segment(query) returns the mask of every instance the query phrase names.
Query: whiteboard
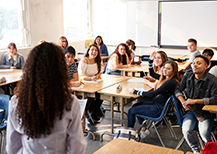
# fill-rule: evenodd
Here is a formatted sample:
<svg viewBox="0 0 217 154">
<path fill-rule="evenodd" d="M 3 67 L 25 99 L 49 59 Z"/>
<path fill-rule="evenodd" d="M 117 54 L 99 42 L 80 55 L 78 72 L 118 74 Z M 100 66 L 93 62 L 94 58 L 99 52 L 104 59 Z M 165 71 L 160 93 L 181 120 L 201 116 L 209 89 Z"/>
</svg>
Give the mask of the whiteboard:
<svg viewBox="0 0 217 154">
<path fill-rule="evenodd" d="M 211 47 L 217 47 L 217 1 L 187 1 L 183 2 L 162 2 L 162 6 L 161 39 L 161 45 L 171 45 L 180 46 L 187 45 L 187 40 L 190 38 L 194 38 L 198 41 L 198 46 Z"/>
</svg>

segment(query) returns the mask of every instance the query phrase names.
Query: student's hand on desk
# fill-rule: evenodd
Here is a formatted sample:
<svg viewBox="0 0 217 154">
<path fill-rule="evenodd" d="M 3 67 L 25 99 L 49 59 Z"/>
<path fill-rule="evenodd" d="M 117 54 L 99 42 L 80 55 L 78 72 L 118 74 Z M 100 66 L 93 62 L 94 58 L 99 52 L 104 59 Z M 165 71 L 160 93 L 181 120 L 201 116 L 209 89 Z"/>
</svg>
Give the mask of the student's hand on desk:
<svg viewBox="0 0 217 154">
<path fill-rule="evenodd" d="M 134 89 L 130 90 L 130 93 L 134 94 L 132 93 L 137 89 L 132 88 Z"/>
<path fill-rule="evenodd" d="M 70 82 L 70 86 L 73 87 L 77 87 L 82 86 L 80 85 L 84 83 L 80 81 L 73 81 L 75 82 Z"/>
<path fill-rule="evenodd" d="M 144 76 L 143 78 L 151 82 L 155 82 L 155 79 L 151 77 L 147 76 Z"/>
<path fill-rule="evenodd" d="M 95 76 L 93 76 L 92 79 L 92 81 L 97 81 L 98 78 Z"/>
<path fill-rule="evenodd" d="M 10 66 L 10 69 L 16 69 L 16 67 L 12 66 Z"/>
<path fill-rule="evenodd" d="M 131 64 L 127 64 L 127 67 L 126 68 L 132 67 L 131 66 Z"/>
<path fill-rule="evenodd" d="M 6 82 L 6 78 L 4 77 L 2 77 L 2 83 L 5 83 Z"/>
<path fill-rule="evenodd" d="M 153 51 L 150 56 L 149 58 L 150 60 L 154 60 L 154 59 L 156 55 L 156 51 Z"/>
</svg>

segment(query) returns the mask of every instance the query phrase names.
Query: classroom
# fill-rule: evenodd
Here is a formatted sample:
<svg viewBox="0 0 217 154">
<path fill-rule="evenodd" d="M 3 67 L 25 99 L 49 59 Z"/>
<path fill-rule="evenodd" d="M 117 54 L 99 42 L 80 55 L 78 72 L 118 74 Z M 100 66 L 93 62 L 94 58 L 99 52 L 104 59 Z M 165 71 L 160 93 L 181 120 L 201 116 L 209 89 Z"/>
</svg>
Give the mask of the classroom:
<svg viewBox="0 0 217 154">
<path fill-rule="evenodd" d="M 216 145 L 217 127 L 217 120 L 216 116 L 217 110 L 217 57 L 216 30 L 217 25 L 216 14 L 217 1 L 160 0 L 78 0 L 8 0 L 0 3 L 0 117 L 1 123 L 0 128 L 1 134 L 0 153 L 83 153 L 87 154 L 96 153 L 203 153 L 209 145 L 211 147 Z M 5 98 L 8 104 L 4 107 Z"/>
</svg>

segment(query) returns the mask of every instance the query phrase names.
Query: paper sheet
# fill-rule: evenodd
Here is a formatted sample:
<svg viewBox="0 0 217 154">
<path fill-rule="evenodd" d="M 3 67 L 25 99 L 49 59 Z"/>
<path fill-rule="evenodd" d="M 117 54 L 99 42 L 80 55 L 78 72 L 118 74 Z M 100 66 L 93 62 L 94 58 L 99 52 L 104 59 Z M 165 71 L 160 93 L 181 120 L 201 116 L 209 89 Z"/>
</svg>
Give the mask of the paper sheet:
<svg viewBox="0 0 217 154">
<path fill-rule="evenodd" d="M 86 81 L 84 80 L 81 82 L 86 83 L 98 83 L 102 81 L 102 79 L 95 81 Z"/>
<path fill-rule="evenodd" d="M 79 100 L 80 108 L 81 116 L 81 120 L 84 114 L 84 113 L 86 107 L 87 99 L 83 99 L 85 100 Z"/>
<path fill-rule="evenodd" d="M 15 69 L 0 69 L 0 72 L 11 72 Z"/>
<path fill-rule="evenodd" d="M 128 82 L 134 82 L 139 83 L 137 82 L 141 83 L 144 83 L 144 79 L 142 78 L 135 79 L 133 78 L 131 79 L 129 79 Z"/>
<path fill-rule="evenodd" d="M 84 84 L 82 84 L 78 87 L 70 87 L 73 89 L 80 89 L 84 87 Z"/>
</svg>

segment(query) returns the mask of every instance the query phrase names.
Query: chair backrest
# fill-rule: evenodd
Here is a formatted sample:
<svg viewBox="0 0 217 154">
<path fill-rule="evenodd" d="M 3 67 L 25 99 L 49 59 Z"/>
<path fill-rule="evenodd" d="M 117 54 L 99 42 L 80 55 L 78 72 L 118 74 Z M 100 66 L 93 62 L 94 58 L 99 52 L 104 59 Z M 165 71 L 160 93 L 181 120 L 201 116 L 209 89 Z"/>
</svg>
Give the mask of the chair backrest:
<svg viewBox="0 0 217 154">
<path fill-rule="evenodd" d="M 8 116 L 8 108 L 10 97 L 8 95 L 0 94 L 0 109 L 4 109 L 5 111 L 5 120 L 7 120 Z M 0 114 L 0 120 L 1 122 L 3 118 L 3 114 Z"/>
<path fill-rule="evenodd" d="M 181 128 L 182 126 L 182 122 L 184 114 L 184 109 L 179 101 L 174 94 L 173 96 L 172 94 L 172 100 L 174 105 L 177 118 L 178 123 Z"/>
<path fill-rule="evenodd" d="M 171 107 L 172 97 L 171 95 L 167 100 L 167 102 L 165 104 L 160 116 L 158 117 L 160 118 L 164 118 L 162 117 L 166 116 L 167 113 L 169 108 Z"/>
<path fill-rule="evenodd" d="M 151 55 L 142 55 L 142 61 L 148 61 L 150 56 Z"/>
</svg>

